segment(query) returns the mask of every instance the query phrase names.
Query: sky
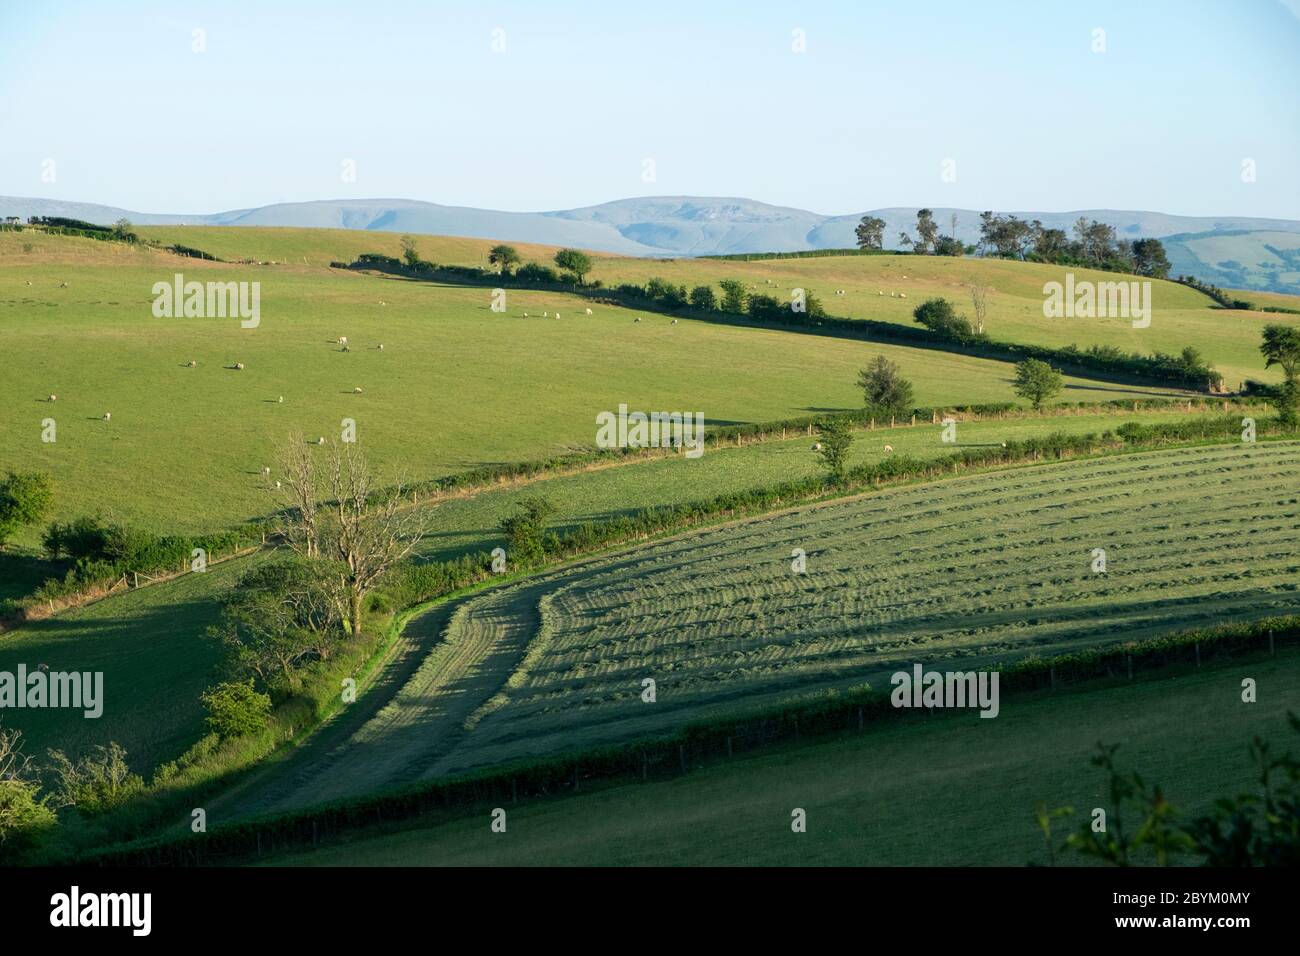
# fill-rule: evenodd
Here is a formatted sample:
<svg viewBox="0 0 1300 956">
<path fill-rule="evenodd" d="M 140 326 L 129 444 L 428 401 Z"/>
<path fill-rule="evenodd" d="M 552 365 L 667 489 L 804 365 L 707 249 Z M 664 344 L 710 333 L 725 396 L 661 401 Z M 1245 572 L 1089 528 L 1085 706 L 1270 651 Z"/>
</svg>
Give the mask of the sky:
<svg viewBox="0 0 1300 956">
<path fill-rule="evenodd" d="M 799 2 L 378 2 L 80 2 L 0 0 L 0 194 L 104 203 L 139 212 L 191 214 L 313 199 L 396 198 L 521 211 L 551 210 L 650 195 L 737 196 L 834 215 L 893 206 L 944 206 L 1004 210 L 1142 209 L 1189 215 L 1300 216 L 1300 0 L 1018 0 Z"/>
</svg>

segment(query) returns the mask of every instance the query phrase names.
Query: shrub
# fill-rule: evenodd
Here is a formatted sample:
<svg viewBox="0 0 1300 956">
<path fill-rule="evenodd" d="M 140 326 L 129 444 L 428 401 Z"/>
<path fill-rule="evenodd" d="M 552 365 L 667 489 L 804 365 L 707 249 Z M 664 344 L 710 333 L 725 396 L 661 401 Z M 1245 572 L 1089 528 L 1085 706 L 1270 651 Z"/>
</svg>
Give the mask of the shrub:
<svg viewBox="0 0 1300 956">
<path fill-rule="evenodd" d="M 257 692 L 254 688 L 252 678 L 244 682 L 227 682 L 219 684 L 205 691 L 200 698 L 208 712 L 206 722 L 209 728 L 222 739 L 226 739 L 259 733 L 267 728 L 272 701 L 268 695 Z"/>
<path fill-rule="evenodd" d="M 30 473 L 17 473 L 10 471 L 0 483 L 0 549 L 4 546 L 7 539 L 21 527 L 39 522 L 49 512 L 53 499 L 53 480 L 48 474 L 36 472 Z"/>
<path fill-rule="evenodd" d="M 529 566 L 540 562 L 545 556 L 544 538 L 546 521 L 556 510 L 554 505 L 544 498 L 534 497 L 522 501 L 515 513 L 503 519 L 499 525 L 508 540 L 508 558 L 518 566 Z"/>
<path fill-rule="evenodd" d="M 62 806 L 74 806 L 85 814 L 103 813 L 116 807 L 144 790 L 144 781 L 140 776 L 131 772 L 126 761 L 126 751 L 115 741 L 106 746 L 97 746 L 93 755 L 82 757 L 74 763 L 60 750 L 50 750 L 51 768 L 57 780 L 55 801 Z"/>
</svg>

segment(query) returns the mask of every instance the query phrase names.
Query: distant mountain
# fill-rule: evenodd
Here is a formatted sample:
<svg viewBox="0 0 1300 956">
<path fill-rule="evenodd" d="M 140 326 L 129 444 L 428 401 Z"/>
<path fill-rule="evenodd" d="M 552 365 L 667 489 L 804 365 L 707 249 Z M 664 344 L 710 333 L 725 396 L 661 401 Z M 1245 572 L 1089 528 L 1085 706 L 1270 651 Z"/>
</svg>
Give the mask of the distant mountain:
<svg viewBox="0 0 1300 956">
<path fill-rule="evenodd" d="M 30 198 L 0 197 L 0 216 L 54 215 L 107 224 L 124 217 L 139 225 L 200 225 L 320 227 L 450 235 L 572 246 L 633 256 L 671 257 L 853 247 L 856 223 L 867 213 L 886 220 L 886 245 L 896 245 L 899 231 L 914 232 L 916 208 L 903 206 L 834 217 L 742 198 L 656 197 L 626 199 L 584 208 L 537 213 L 515 213 L 397 199 L 331 200 L 281 204 L 209 214 L 179 215 L 141 213 L 94 204 Z M 1300 221 L 1239 217 L 1186 217 L 1145 211 L 1080 210 L 1068 212 L 1011 211 L 1014 215 L 1066 230 L 1081 216 L 1112 224 L 1122 238 L 1169 238 L 1175 274 L 1185 272 L 1221 285 L 1287 292 L 1300 291 L 1291 238 L 1300 234 Z M 943 232 L 949 232 L 955 215 L 957 236 L 968 243 L 978 238 L 979 211 L 932 206 Z M 1208 240 L 1233 239 L 1229 247 Z"/>
</svg>

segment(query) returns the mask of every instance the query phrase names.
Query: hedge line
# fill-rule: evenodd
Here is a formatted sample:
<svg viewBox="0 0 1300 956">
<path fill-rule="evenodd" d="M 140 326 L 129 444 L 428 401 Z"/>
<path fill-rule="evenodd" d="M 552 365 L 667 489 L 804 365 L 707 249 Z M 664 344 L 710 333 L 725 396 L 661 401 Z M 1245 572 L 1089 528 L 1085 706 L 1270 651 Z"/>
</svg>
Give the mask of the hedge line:
<svg viewBox="0 0 1300 956">
<path fill-rule="evenodd" d="M 889 719 L 907 717 L 912 711 L 892 707 L 889 689 L 860 686 L 842 692 L 824 691 L 772 706 L 691 723 L 676 733 L 625 745 L 596 748 L 561 757 L 541 758 L 430 783 L 413 784 L 365 797 L 325 803 L 314 808 L 245 820 L 201 834 L 143 840 L 85 855 L 76 862 L 84 865 L 147 866 L 217 863 L 320 842 L 321 838 L 373 824 L 413 819 L 438 809 L 467 807 L 580 790 L 584 779 L 624 780 L 685 773 L 695 761 L 720 758 L 777 741 L 841 734 Z M 1071 681 L 1130 675 L 1136 667 L 1154 668 L 1255 651 L 1300 642 L 1300 616 L 1286 616 L 1182 632 L 1155 639 L 1042 658 L 1026 658 L 1001 668 L 999 695 L 1035 692 Z M 949 665 L 960 671 L 960 661 Z"/>
</svg>

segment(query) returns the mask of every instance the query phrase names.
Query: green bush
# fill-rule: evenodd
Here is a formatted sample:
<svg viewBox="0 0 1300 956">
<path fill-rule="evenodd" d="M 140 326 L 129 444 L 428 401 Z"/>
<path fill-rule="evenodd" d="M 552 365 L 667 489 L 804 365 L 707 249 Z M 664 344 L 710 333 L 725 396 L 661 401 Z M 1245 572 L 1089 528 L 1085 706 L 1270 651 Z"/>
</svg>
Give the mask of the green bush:
<svg viewBox="0 0 1300 956">
<path fill-rule="evenodd" d="M 271 707 L 270 696 L 255 691 L 252 678 L 244 682 L 225 682 L 210 688 L 201 695 L 201 699 L 208 713 L 206 720 L 208 727 L 222 739 L 227 739 L 259 733 L 267 728 Z"/>
</svg>

